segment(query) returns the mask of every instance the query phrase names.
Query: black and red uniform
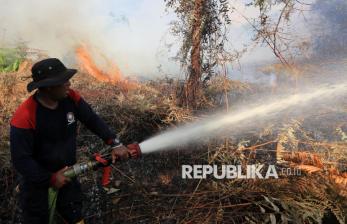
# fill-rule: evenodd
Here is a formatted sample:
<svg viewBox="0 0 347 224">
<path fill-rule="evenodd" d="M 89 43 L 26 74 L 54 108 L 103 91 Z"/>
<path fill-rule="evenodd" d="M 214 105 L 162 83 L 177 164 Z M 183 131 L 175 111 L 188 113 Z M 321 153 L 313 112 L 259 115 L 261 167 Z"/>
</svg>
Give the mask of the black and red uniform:
<svg viewBox="0 0 347 224">
<path fill-rule="evenodd" d="M 12 161 L 15 168 L 21 176 L 20 194 L 20 198 L 24 214 L 24 221 L 27 223 L 48 223 L 48 189 L 55 177 L 54 173 L 66 166 L 73 166 L 76 162 L 76 150 L 77 120 L 81 121 L 89 129 L 101 138 L 108 144 L 112 144 L 113 140 L 116 136 L 109 128 L 103 120 L 97 115 L 80 95 L 75 90 L 70 90 L 68 96 L 64 99 L 60 101 L 56 109 L 50 109 L 41 105 L 37 99 L 37 93 L 31 96 L 19 106 L 11 120 L 10 137 L 10 144 Z M 80 185 L 77 180 L 73 180 L 59 190 L 57 202 L 57 210 L 67 222 L 73 223 L 81 220 L 82 195 Z"/>
</svg>

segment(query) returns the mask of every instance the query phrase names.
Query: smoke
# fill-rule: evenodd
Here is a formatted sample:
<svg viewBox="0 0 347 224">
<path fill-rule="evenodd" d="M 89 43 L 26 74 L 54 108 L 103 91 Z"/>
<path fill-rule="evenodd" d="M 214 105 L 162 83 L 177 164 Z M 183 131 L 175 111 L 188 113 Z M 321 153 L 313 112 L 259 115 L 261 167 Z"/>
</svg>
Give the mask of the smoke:
<svg viewBox="0 0 347 224">
<path fill-rule="evenodd" d="M 44 50 L 49 55 L 53 57 L 61 57 L 73 52 L 75 47 L 79 44 L 87 41 L 97 45 L 96 47 L 104 48 L 103 44 L 106 40 L 108 35 L 104 33 L 108 22 L 106 16 L 96 16 L 95 13 L 100 7 L 97 1 L 84 1 L 80 0 L 74 1 L 46 1 L 34 0 L 28 1 L 22 0 L 16 1 L 2 0 L 0 4 L 2 5 L 0 15 L 1 27 L 5 43 L 10 41 L 13 42 L 21 41 L 28 44 L 30 47 Z"/>
<path fill-rule="evenodd" d="M 315 56 L 323 58 L 329 57 L 330 58 L 334 58 L 343 56 L 347 56 L 347 2 L 344 0 L 333 0 L 329 1 L 323 0 L 318 0 L 312 5 L 313 19 L 313 24 L 311 30 L 315 37 L 313 41 L 313 47 L 315 54 Z"/>
<path fill-rule="evenodd" d="M 286 39 L 282 42 L 288 44 L 289 48 L 285 48 L 281 53 L 285 56 L 288 61 L 291 61 L 301 69 L 306 69 L 310 66 L 317 73 L 309 75 L 317 80 L 330 75 L 336 70 L 340 69 L 339 63 L 340 59 L 345 59 L 347 55 L 347 0 L 334 0 L 330 1 L 322 0 L 307 0 L 305 1 L 297 1 L 288 22 L 285 22 L 286 26 L 282 26 L 281 32 L 286 34 Z M 232 76 L 240 80 L 258 83 L 265 82 L 271 83 L 270 75 L 264 75 L 263 68 L 279 62 L 271 50 L 267 45 L 257 46 L 244 54 L 240 61 L 234 64 Z M 279 9 L 272 9 L 271 19 L 276 19 L 279 13 Z M 324 63 L 324 70 L 329 72 L 320 72 Z M 254 17 L 256 13 L 250 13 L 250 18 Z M 277 73 L 279 74 L 282 71 L 274 71 L 271 75 Z M 240 69 L 238 69 L 238 63 L 242 64 Z M 245 34 L 241 39 L 246 41 Z M 335 64 L 328 68 L 328 64 Z M 300 73 L 308 73 L 305 71 L 300 71 Z M 241 35 L 235 35 L 235 39 Z M 342 64 L 342 68 L 347 67 Z"/>
<path fill-rule="evenodd" d="M 110 59 L 118 64 L 122 72 L 126 74 L 148 75 L 158 73 L 158 68 L 163 69 L 165 73 L 179 73 L 178 65 L 168 58 L 174 53 L 160 54 L 160 48 L 169 48 L 162 43 L 171 38 L 166 35 L 169 28 L 169 24 L 175 17 L 174 13 L 165 14 L 165 2 L 161 0 L 105 0 L 101 1 L 93 0 L 52 0 L 48 1 L 32 0 L 0 0 L 0 46 L 7 46 L 23 42 L 30 48 L 44 50 L 49 56 L 61 58 L 70 65 L 74 64 L 75 49 L 82 44 L 89 46 L 93 57 L 101 52 Z M 309 14 L 307 22 L 302 15 L 292 19 L 292 29 L 297 33 L 296 40 L 302 40 L 304 34 L 310 33 L 314 54 L 322 57 L 331 56 L 346 55 L 347 45 L 346 13 L 347 3 L 343 0 L 326 1 L 322 0 L 317 0 L 312 2 L 311 10 L 304 11 L 305 15 Z M 238 13 L 231 13 L 232 23 L 230 29 L 230 41 L 232 48 L 241 51 L 245 45 L 251 44 L 254 31 Z M 241 60 L 242 64 L 258 63 L 267 58 L 266 65 L 276 60 L 269 47 L 263 46 L 248 51 Z M 245 7 L 244 1 L 230 1 L 231 5 L 250 19 L 256 19 L 259 12 L 255 7 Z M 276 15 L 281 7 L 277 6 L 273 10 Z"/>
<path fill-rule="evenodd" d="M 140 73 L 144 75 L 155 71 L 158 64 L 155 54 L 161 38 L 167 26 L 167 19 L 163 17 L 164 9 L 164 1 L 158 1 L 156 5 L 150 0 L 120 0 L 116 1 L 108 0 L 101 1 L 95 0 L 52 0 L 48 1 L 36 0 L 0 0 L 0 46 L 15 45 L 22 41 L 30 48 L 42 50 L 51 57 L 62 58 L 67 64 L 75 64 L 74 59 L 75 49 L 82 44 L 89 46 L 91 51 L 96 50 L 95 56 L 101 52 L 110 59 L 119 64 L 122 71 L 127 74 Z"/>
</svg>

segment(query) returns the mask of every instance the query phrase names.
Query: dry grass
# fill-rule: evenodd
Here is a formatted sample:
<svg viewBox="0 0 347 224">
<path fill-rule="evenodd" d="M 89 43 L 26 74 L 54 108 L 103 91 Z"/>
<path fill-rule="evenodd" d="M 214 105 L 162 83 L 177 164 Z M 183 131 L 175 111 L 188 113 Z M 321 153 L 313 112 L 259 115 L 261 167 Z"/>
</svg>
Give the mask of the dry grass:
<svg viewBox="0 0 347 224">
<path fill-rule="evenodd" d="M 304 120 L 293 120 L 276 126 L 270 125 L 259 133 L 246 135 L 242 138 L 212 139 L 206 146 L 189 146 L 195 151 L 178 147 L 177 151 L 163 152 L 147 155 L 142 160 L 121 164 L 117 164 L 113 172 L 115 180 L 113 184 L 120 181 L 120 187 L 121 191 L 104 199 L 107 207 L 96 207 L 100 214 L 93 210 L 95 205 L 89 204 L 86 220 L 93 223 L 108 223 L 115 220 L 121 223 L 270 223 L 275 221 L 279 223 L 320 223 L 324 216 L 328 213 L 340 223 L 346 223 L 347 176 L 346 172 L 347 146 L 345 137 L 346 126 L 337 118 L 331 121 L 322 128 L 314 126 Z M 86 73 L 79 73 L 73 80 L 73 85 L 115 131 L 119 132 L 123 142 L 141 141 L 163 129 L 197 119 L 197 115 L 191 111 L 176 105 L 176 90 L 180 88 L 178 82 L 166 79 L 143 83 L 131 83 L 124 81 L 114 85 L 98 82 Z M 1 131 L 0 154 L 2 175 L 1 186 L 1 208 L 5 208 L 4 204 L 10 204 L 0 215 L 8 219 L 12 217 L 9 212 L 14 202 L 13 197 L 9 197 L 15 185 L 14 171 L 10 168 L 8 146 L 8 123 L 11 115 L 15 109 L 28 95 L 25 90 L 26 82 L 19 80 L 27 71 L 20 73 L 0 74 L 0 102 L 1 110 L 0 125 Z M 256 180 L 183 180 L 180 176 L 180 164 L 253 164 L 258 162 L 277 164 L 277 168 L 301 168 L 302 176 L 281 175 L 280 179 Z M 241 98 L 255 92 L 251 85 L 217 79 L 207 88 L 206 101 L 212 110 L 220 106 L 226 90 Z M 79 136 L 80 158 L 89 153 L 84 149 L 98 150 L 103 144 L 82 127 Z M 98 175 L 94 173 L 81 178 L 86 187 L 87 193 L 93 191 Z M 101 198 L 100 191 L 97 196 L 93 193 L 91 197 Z M 327 115 L 335 114 L 330 111 Z"/>
</svg>

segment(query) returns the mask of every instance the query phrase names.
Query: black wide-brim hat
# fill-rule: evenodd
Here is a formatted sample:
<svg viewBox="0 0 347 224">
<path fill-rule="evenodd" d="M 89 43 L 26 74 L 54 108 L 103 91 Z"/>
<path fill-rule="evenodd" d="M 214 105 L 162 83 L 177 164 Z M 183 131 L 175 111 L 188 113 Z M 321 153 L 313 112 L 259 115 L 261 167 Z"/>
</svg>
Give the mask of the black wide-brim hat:
<svg viewBox="0 0 347 224">
<path fill-rule="evenodd" d="M 62 62 L 58 59 L 54 58 L 49 58 L 38 62 L 34 64 L 31 71 L 32 71 L 32 75 L 33 81 L 28 84 L 27 87 L 28 92 L 30 92 L 35 89 L 37 88 L 44 87 L 56 86 L 61 85 L 68 81 L 73 75 L 77 73 L 77 69 L 70 69 L 66 68 Z"/>
</svg>

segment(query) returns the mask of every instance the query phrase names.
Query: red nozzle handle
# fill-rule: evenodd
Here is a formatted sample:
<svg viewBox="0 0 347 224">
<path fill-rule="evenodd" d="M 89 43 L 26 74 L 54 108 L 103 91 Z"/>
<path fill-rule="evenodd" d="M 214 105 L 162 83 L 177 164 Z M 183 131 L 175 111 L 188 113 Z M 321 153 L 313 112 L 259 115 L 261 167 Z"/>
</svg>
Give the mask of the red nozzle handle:
<svg viewBox="0 0 347 224">
<path fill-rule="evenodd" d="M 94 159 L 98 162 L 100 166 L 105 166 L 103 167 L 108 166 L 110 165 L 110 161 L 107 160 L 103 158 L 102 157 L 99 153 L 94 153 Z"/>
<path fill-rule="evenodd" d="M 127 145 L 128 151 L 129 149 L 129 153 L 131 157 L 132 158 L 140 158 L 142 154 L 141 151 L 141 150 L 138 143 L 134 143 Z"/>
<path fill-rule="evenodd" d="M 102 157 L 99 153 L 95 153 L 94 155 L 95 159 L 103 169 L 102 180 L 102 186 L 108 186 L 106 185 L 110 184 L 110 177 L 112 169 L 109 161 L 103 158 Z"/>
<path fill-rule="evenodd" d="M 111 170 L 112 169 L 111 166 L 106 166 L 108 167 L 103 167 L 102 183 L 102 186 L 108 186 L 106 185 L 110 184 L 110 180 Z"/>
</svg>

